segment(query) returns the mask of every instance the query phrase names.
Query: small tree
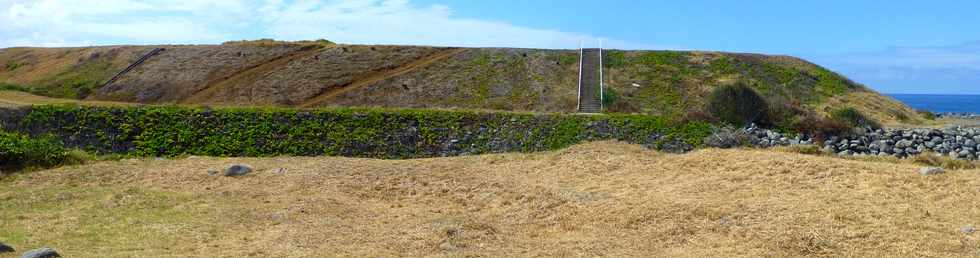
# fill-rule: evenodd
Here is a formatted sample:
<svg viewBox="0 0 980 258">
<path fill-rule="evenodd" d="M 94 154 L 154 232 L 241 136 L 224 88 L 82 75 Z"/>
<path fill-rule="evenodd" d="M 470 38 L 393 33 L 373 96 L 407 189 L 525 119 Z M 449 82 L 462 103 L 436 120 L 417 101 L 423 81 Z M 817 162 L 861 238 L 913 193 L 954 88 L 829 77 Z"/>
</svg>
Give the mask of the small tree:
<svg viewBox="0 0 980 258">
<path fill-rule="evenodd" d="M 743 126 L 749 123 L 756 123 L 767 124 L 766 120 L 766 116 L 768 112 L 768 104 L 766 100 L 751 88 L 741 83 L 717 87 L 710 95 L 708 101 L 708 111 L 713 117 L 721 122 L 727 123 L 736 126 Z"/>
</svg>

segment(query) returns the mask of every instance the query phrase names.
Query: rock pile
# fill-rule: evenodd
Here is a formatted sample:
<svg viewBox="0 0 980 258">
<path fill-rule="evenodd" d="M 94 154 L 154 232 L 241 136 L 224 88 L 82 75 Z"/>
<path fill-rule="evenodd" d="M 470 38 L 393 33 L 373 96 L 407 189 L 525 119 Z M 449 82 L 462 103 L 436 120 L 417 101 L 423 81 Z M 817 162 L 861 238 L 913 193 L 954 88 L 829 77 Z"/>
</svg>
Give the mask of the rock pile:
<svg viewBox="0 0 980 258">
<path fill-rule="evenodd" d="M 940 113 L 936 114 L 936 117 L 941 118 L 949 118 L 970 119 L 980 119 L 980 114 L 968 113 L 947 112 L 945 113 Z"/>
<path fill-rule="evenodd" d="M 850 155 L 859 154 L 885 156 L 893 156 L 901 158 L 931 152 L 958 159 L 977 160 L 978 156 L 977 146 L 980 141 L 980 129 L 976 128 L 953 127 L 944 129 L 919 129 L 867 130 L 866 133 L 845 137 L 832 137 L 823 143 L 824 150 L 844 155 Z"/>
<path fill-rule="evenodd" d="M 893 156 L 902 158 L 925 153 L 934 153 L 959 159 L 970 160 L 977 160 L 980 155 L 980 128 L 962 127 L 951 127 L 944 129 L 870 129 L 860 130 L 844 137 L 831 137 L 820 143 L 805 135 L 790 136 L 766 129 L 759 128 L 753 125 L 734 131 L 720 130 L 710 137 L 718 138 L 731 134 L 740 135 L 745 138 L 745 143 L 753 147 L 766 148 L 781 146 L 818 144 L 822 147 L 824 152 L 835 153 L 842 155 L 864 155 Z M 716 147 L 728 147 L 726 146 L 712 146 Z M 730 138 L 735 136 L 726 136 Z"/>
</svg>

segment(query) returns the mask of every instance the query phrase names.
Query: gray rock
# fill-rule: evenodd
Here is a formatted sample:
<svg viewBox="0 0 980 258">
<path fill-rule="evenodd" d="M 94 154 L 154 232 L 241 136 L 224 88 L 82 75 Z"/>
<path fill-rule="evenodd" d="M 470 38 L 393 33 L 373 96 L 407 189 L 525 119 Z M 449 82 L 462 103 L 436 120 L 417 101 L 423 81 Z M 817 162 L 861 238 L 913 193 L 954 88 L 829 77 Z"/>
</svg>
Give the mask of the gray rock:
<svg viewBox="0 0 980 258">
<path fill-rule="evenodd" d="M 835 153 L 837 152 L 836 148 L 833 147 L 835 146 L 829 145 L 827 146 L 826 146 L 821 150 L 825 153 Z"/>
<path fill-rule="evenodd" d="M 945 170 L 941 168 L 937 167 L 925 167 L 920 169 L 920 171 L 919 171 L 921 175 L 936 175 L 945 173 Z"/>
<path fill-rule="evenodd" d="M 0 243 L 0 253 L 4 253 L 15 252 L 15 249 L 10 246 L 5 244 L 1 242 Z"/>
<path fill-rule="evenodd" d="M 58 258 L 63 257 L 53 249 L 45 247 L 46 248 L 42 248 L 28 251 L 24 253 L 21 257 L 22 258 Z"/>
<path fill-rule="evenodd" d="M 973 226 L 971 224 L 960 229 L 961 232 L 965 234 L 971 234 L 975 232 L 976 232 L 976 228 Z"/>
<path fill-rule="evenodd" d="M 964 159 L 968 157 L 972 154 L 970 151 L 963 149 L 965 150 L 959 150 L 961 151 L 957 152 L 956 158 L 962 158 Z"/>
<path fill-rule="evenodd" d="M 211 169 L 213 170 L 208 170 L 207 172 L 209 176 L 214 176 L 218 175 L 219 171 L 215 170 Z"/>
<path fill-rule="evenodd" d="M 900 157 L 906 154 L 904 150 L 905 149 L 895 149 L 893 154 Z"/>
<path fill-rule="evenodd" d="M 253 170 L 251 166 L 243 164 L 234 164 L 236 165 L 232 165 L 224 170 L 224 175 L 227 176 L 232 177 L 243 176 L 248 174 L 252 172 Z"/>
<path fill-rule="evenodd" d="M 707 146 L 717 148 L 732 148 L 740 146 L 745 142 L 748 137 L 743 131 L 739 130 L 734 130 L 727 128 L 722 128 L 716 130 L 710 135 L 705 138 L 703 142 Z M 758 145 L 765 145 L 768 143 L 764 141 L 760 141 Z M 767 146 L 759 146 L 762 147 L 769 147 Z"/>
<path fill-rule="evenodd" d="M 904 149 L 909 147 L 912 146 L 913 142 L 908 140 L 903 140 L 905 139 L 898 141 L 895 145 L 896 148 L 899 148 Z"/>
<path fill-rule="evenodd" d="M 279 168 L 272 170 L 272 173 L 281 175 L 286 173 L 287 171 L 287 169 L 285 168 Z"/>
</svg>

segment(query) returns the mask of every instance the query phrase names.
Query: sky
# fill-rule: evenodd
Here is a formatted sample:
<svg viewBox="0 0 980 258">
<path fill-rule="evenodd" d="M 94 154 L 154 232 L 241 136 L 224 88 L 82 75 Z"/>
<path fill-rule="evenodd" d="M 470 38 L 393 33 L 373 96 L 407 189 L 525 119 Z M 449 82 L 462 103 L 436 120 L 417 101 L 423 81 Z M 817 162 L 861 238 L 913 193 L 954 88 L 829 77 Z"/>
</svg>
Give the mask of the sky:
<svg viewBox="0 0 980 258">
<path fill-rule="evenodd" d="M 980 21 L 980 1 L 843 1 L 833 0 L 793 1 L 755 0 L 751 1 L 691 0 L 676 1 L 602 0 L 586 1 L 558 0 L 214 0 L 0 0 L 0 47 L 25 46 L 77 46 L 123 44 L 215 44 L 231 40 L 270 38 L 282 40 L 305 40 L 322 38 L 341 43 L 360 44 L 398 44 L 478 47 L 577 48 L 580 43 L 596 47 L 601 39 L 605 48 L 700 50 L 761 53 L 797 56 L 829 68 L 883 93 L 980 94 Z"/>
</svg>

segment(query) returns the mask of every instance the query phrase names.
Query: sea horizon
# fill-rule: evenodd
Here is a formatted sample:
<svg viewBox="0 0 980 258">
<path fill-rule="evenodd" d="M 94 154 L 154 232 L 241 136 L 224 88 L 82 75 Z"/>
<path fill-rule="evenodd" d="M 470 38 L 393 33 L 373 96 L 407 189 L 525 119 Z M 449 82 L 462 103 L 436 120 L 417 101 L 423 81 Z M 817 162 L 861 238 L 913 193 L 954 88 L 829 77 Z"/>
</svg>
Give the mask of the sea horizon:
<svg viewBox="0 0 980 258">
<path fill-rule="evenodd" d="M 916 109 L 925 110 L 935 113 L 965 113 L 980 114 L 980 94 L 895 94 L 889 93 L 884 95 L 886 95 L 896 99 Z"/>
</svg>

